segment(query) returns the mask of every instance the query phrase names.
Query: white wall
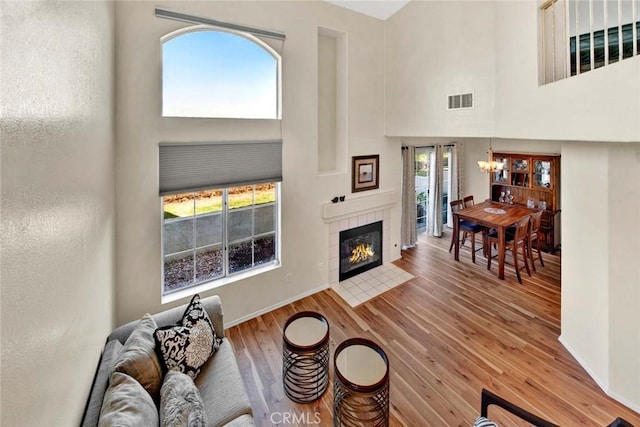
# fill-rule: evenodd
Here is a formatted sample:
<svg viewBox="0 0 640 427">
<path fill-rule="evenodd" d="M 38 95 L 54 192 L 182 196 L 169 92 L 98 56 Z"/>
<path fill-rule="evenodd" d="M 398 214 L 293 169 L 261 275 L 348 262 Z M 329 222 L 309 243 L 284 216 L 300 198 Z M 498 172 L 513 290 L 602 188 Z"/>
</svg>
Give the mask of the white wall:
<svg viewBox="0 0 640 427">
<path fill-rule="evenodd" d="M 113 4 L 102 2 L 3 2 L 0 24 L 1 31 L 0 92 L 2 101 L 0 122 L 1 140 L 2 217 L 1 371 L 2 395 L 0 424 L 7 426 L 70 426 L 79 424 L 105 338 L 113 324 L 114 246 L 115 229 L 114 218 L 113 63 Z"/>
<path fill-rule="evenodd" d="M 609 160 L 607 147 L 602 144 L 583 144 L 576 143 L 563 145 L 562 152 L 561 184 L 565 190 L 562 197 L 563 236 L 562 259 L 562 341 L 584 366 L 588 367 L 590 374 L 596 375 L 603 387 L 608 388 L 609 384 L 609 284 L 609 220 L 608 197 L 610 183 L 608 177 Z"/>
<path fill-rule="evenodd" d="M 519 139 L 591 141 L 640 141 L 640 55 L 596 70 L 543 86 L 538 85 L 538 12 L 536 0 L 521 1 L 412 1 L 386 21 L 386 134 L 395 136 L 492 137 Z M 474 108 L 469 110 L 446 111 L 446 95 L 474 91 Z"/>
<path fill-rule="evenodd" d="M 582 74 L 542 86 L 538 86 L 538 52 L 537 1 L 522 1 L 496 2 L 497 44 L 495 133 L 499 137 L 567 140 L 580 141 L 640 141 L 640 60 L 640 55 Z"/>
<path fill-rule="evenodd" d="M 283 51 L 283 109 L 282 268 L 209 291 L 221 295 L 225 308 L 225 321 L 232 322 L 316 290 L 328 286 L 328 226 L 322 219 L 322 205 L 338 194 L 349 198 L 359 197 L 350 193 L 350 166 L 347 173 L 318 176 L 317 119 L 317 35 L 319 26 L 347 33 L 348 82 L 347 89 L 348 165 L 352 155 L 380 154 L 380 191 L 398 190 L 398 206 L 400 198 L 400 147 L 384 139 L 384 41 L 383 22 L 322 2 L 214 2 L 117 2 L 116 9 L 118 55 L 117 60 L 117 149 L 116 153 L 117 223 L 117 322 L 121 323 L 141 317 L 146 312 L 156 312 L 170 306 L 161 304 L 161 217 L 158 190 L 158 141 L 192 141 L 255 138 L 265 138 L 260 121 L 161 119 L 161 36 L 186 24 L 154 17 L 154 8 L 158 5 L 168 9 L 226 21 L 282 31 L 287 37 Z M 390 261 L 399 257 L 399 206 L 392 210 L 392 255 Z"/>
<path fill-rule="evenodd" d="M 640 408 L 640 315 L 637 308 L 640 303 L 640 266 L 637 261 L 640 250 L 640 232 L 636 226 L 640 204 L 640 145 L 633 144 L 565 143 L 562 148 L 562 184 L 565 188 L 562 198 L 563 209 L 562 324 L 562 342 L 609 394 L 639 412 Z"/>
<path fill-rule="evenodd" d="M 640 214 L 640 144 L 612 146 L 609 150 L 609 180 L 612 184 L 608 194 L 609 218 L 609 282 L 610 286 L 609 305 L 610 320 L 609 322 L 610 370 L 609 374 L 612 394 L 634 404 L 635 411 L 640 412 L 640 315 L 637 310 L 640 305 L 640 265 L 638 261 L 640 254 L 640 229 L 637 225 Z"/>
<path fill-rule="evenodd" d="M 412 1 L 385 22 L 386 70 L 386 134 L 394 136 L 422 136 L 465 137 L 492 136 L 494 127 L 495 59 L 495 28 L 493 3 L 480 1 Z M 474 109 L 447 111 L 448 95 L 474 92 Z"/>
</svg>

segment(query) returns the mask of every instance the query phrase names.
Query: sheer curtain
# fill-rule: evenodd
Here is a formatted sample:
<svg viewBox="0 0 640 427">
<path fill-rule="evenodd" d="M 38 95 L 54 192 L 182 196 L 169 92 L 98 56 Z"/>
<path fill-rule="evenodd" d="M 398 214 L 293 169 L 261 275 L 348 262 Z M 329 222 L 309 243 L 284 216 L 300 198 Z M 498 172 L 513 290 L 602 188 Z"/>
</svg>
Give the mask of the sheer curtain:
<svg viewBox="0 0 640 427">
<path fill-rule="evenodd" d="M 403 165 L 402 186 L 402 201 L 401 224 L 401 243 L 403 248 L 414 246 L 417 240 L 416 221 L 417 214 L 416 209 L 415 182 L 415 147 L 412 146 L 402 147 L 402 161 Z"/>
<path fill-rule="evenodd" d="M 463 181 L 462 177 L 464 172 L 463 167 L 464 164 L 463 159 L 463 147 L 461 143 L 455 143 L 450 148 L 449 171 L 450 175 L 449 178 L 448 201 L 461 199 L 464 195 Z M 448 213 L 447 218 L 447 226 L 452 229 L 453 226 L 453 216 L 451 212 L 449 203 L 447 203 L 447 209 Z"/>
<path fill-rule="evenodd" d="M 443 145 L 436 145 L 430 155 L 430 181 L 429 186 L 427 234 L 437 237 L 442 237 L 443 220 L 442 210 L 443 190 Z"/>
</svg>

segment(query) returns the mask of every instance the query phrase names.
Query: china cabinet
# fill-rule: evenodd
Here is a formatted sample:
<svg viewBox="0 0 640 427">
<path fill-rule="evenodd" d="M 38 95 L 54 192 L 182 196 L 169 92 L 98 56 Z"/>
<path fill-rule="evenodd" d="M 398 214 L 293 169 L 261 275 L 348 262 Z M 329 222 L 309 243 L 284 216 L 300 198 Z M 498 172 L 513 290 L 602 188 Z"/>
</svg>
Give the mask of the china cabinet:
<svg viewBox="0 0 640 427">
<path fill-rule="evenodd" d="M 560 156 L 556 154 L 546 154 L 494 152 L 493 159 L 503 164 L 503 170 L 491 173 L 490 186 L 491 201 L 511 200 L 515 203 L 544 210 L 541 228 L 542 232 L 541 241 L 544 251 L 553 252 L 559 247 L 559 218 L 560 208 L 559 204 L 560 176 Z"/>
</svg>

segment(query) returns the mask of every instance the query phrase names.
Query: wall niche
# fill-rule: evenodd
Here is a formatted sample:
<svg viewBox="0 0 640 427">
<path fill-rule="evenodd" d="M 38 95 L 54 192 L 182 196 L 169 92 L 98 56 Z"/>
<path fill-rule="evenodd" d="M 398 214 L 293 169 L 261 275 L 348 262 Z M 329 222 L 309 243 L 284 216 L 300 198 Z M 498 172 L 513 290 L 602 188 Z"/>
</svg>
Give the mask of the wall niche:
<svg viewBox="0 0 640 427">
<path fill-rule="evenodd" d="M 318 174 L 347 173 L 347 137 L 346 102 L 347 96 L 346 77 L 347 37 L 346 33 L 326 28 L 318 27 L 318 161 Z"/>
</svg>

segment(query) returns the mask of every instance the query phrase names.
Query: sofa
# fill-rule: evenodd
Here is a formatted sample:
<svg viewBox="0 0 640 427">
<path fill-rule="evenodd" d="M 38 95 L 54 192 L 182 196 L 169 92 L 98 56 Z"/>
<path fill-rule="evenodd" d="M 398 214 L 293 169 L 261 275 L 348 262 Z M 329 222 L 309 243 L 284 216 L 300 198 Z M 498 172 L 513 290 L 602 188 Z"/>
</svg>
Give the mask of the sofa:
<svg viewBox="0 0 640 427">
<path fill-rule="evenodd" d="M 220 298 L 216 295 L 200 299 L 200 301 L 209 318 L 217 336 L 221 341 L 218 349 L 200 368 L 199 372 L 193 381 L 200 395 L 208 426 L 250 426 L 254 425 L 251 407 L 231 344 L 224 337 L 223 312 Z M 98 425 L 104 397 L 116 363 L 125 343 L 137 326 L 138 321 L 134 321 L 114 329 L 108 337 L 100 359 L 86 406 L 81 426 L 86 427 Z M 186 304 L 151 316 L 159 328 L 174 325 L 180 322 L 187 306 Z"/>
</svg>

